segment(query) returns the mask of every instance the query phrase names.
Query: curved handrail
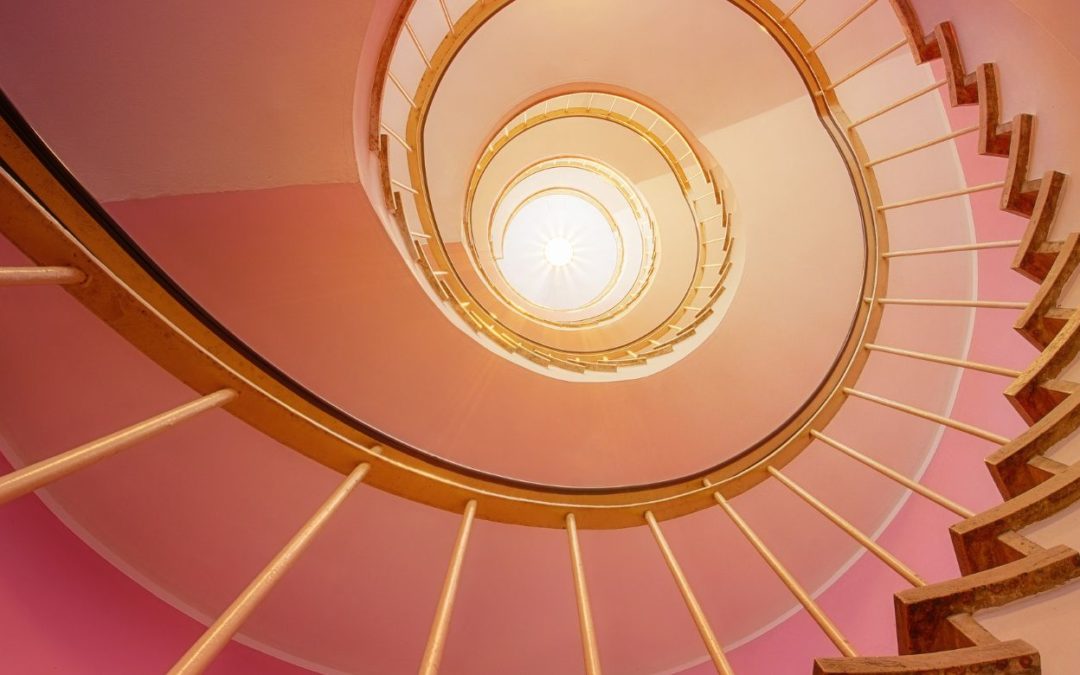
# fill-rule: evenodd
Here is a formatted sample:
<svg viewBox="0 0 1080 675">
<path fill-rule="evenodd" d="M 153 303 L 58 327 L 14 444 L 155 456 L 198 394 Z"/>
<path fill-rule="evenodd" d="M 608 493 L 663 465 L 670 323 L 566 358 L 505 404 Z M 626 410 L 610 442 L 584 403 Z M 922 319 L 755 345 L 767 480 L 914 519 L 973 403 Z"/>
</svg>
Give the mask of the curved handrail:
<svg viewBox="0 0 1080 675">
<path fill-rule="evenodd" d="M 12 202 L 32 196 L 42 206 L 2 225 L 7 235 L 38 263 L 72 265 L 86 272 L 89 282 L 66 289 L 107 321 L 115 318 L 118 306 L 125 308 L 126 320 L 117 326 L 128 339 L 187 384 L 204 393 L 227 387 L 240 393 L 225 409 L 281 442 L 344 474 L 364 460 L 373 464 L 367 483 L 417 501 L 457 512 L 471 499 L 479 499 L 478 517 L 535 526 L 563 527 L 566 512 L 576 512 L 581 528 L 639 527 L 646 509 L 662 520 L 709 507 L 718 488 L 729 498 L 768 478 L 767 465 L 783 466 L 810 442 L 809 429 L 834 415 L 843 401 L 843 387 L 854 382 L 868 355 L 858 346 L 874 333 L 882 308 L 859 301 L 851 336 L 828 377 L 813 391 L 806 404 L 768 437 L 723 462 L 688 476 L 641 485 L 581 488 L 538 484 L 501 476 L 457 464 L 407 444 L 356 419 L 305 389 L 234 337 L 171 282 L 101 209 L 10 106 L 4 103 L 5 119 L 13 120 L 3 140 L 3 160 L 30 195 L 18 195 L 14 184 L 4 186 Z M 841 141 L 842 111 L 831 109 L 821 91 L 828 78 L 799 56 L 799 43 L 750 0 L 739 0 L 739 6 L 772 29 L 811 91 L 822 122 L 842 151 L 861 199 L 868 237 L 874 242 L 865 252 L 873 272 L 864 279 L 863 295 L 875 297 L 884 278 L 878 242 L 880 215 L 874 212 L 876 190 L 858 167 L 865 154 Z"/>
<path fill-rule="evenodd" d="M 567 528 L 575 538 L 578 516 L 592 527 L 619 527 L 627 515 L 649 524 L 659 542 L 664 542 L 657 520 L 697 508 L 690 498 L 716 501 L 734 519 L 790 587 L 799 588 L 722 495 L 747 490 L 763 467 L 829 516 L 830 510 L 789 480 L 775 467 L 785 459 L 779 450 L 754 459 L 753 465 L 715 485 L 707 476 L 696 489 L 655 495 L 633 504 L 602 501 L 624 488 L 597 490 L 538 486 L 475 472 L 427 455 L 422 469 L 407 461 L 422 452 L 379 434 L 309 392 L 253 352 L 191 300 L 123 234 L 3 98 L 0 109 L 8 125 L 0 129 L 0 157 L 3 161 L 0 204 L 11 217 L 0 226 L 29 256 L 46 267 L 38 277 L 59 280 L 74 295 L 162 365 L 200 392 L 215 391 L 204 398 L 298 449 L 349 475 L 340 492 L 346 491 L 373 467 L 376 487 L 396 480 L 393 491 L 444 508 L 464 495 L 465 516 L 453 563 L 459 570 L 465 538 L 482 497 L 485 517 L 520 522 L 511 509 L 499 510 L 498 500 L 549 511 L 525 513 L 538 525 Z M 917 59 L 946 58 L 954 102 L 976 96 L 993 128 L 983 131 L 985 152 L 1001 153 L 1002 139 L 1008 139 L 1010 165 L 1003 207 L 1033 217 L 1024 241 L 1037 241 L 1038 265 L 1027 266 L 1031 258 L 1018 256 L 1018 268 L 1043 282 L 1023 321 L 1068 321 L 1043 336 L 1045 352 L 1013 387 L 1043 388 L 1056 394 L 1040 401 L 1033 429 L 996 454 L 1002 461 L 1030 463 L 1053 442 L 1077 426 L 1075 385 L 1054 380 L 1066 354 L 1075 354 L 1077 313 L 1062 313 L 1055 306 L 1061 287 L 1074 272 L 1075 243 L 1045 241 L 1062 178 L 1054 171 L 1038 181 L 1024 181 L 1031 139 L 1019 117 L 1005 130 L 987 110 L 997 106 L 993 68 L 981 67 L 974 91 L 949 28 L 939 25 L 932 39 L 924 37 L 907 0 L 892 0 L 903 21 Z M 941 667 L 989 666 L 1027 670 L 1039 668 L 1037 652 L 1023 642 L 997 643 L 969 617 L 974 610 L 1027 596 L 1080 576 L 1080 554 L 1064 547 L 1030 551 L 1015 545 L 1003 565 L 996 552 L 971 556 L 970 576 L 903 592 L 896 597 L 903 657 L 883 663 L 864 658 L 819 660 L 814 672 L 932 672 Z M 1080 495 L 1078 467 L 1063 469 L 1044 463 L 1050 475 L 1018 490 L 1022 497 L 953 527 L 967 553 Z M 785 23 L 805 0 L 784 15 L 766 2 L 747 0 L 744 10 L 763 11 Z M 592 496 L 579 502 L 539 501 L 529 491 L 561 493 L 559 498 Z M 660 543 L 672 573 L 682 577 L 672 551 Z M 711 633 L 699 606 L 694 616 L 704 634 Z M 444 634 L 449 612 L 440 600 L 439 622 Z M 498 483 L 499 493 L 484 492 L 483 480 Z M 695 602 L 683 577 L 682 589 L 693 612 Z M 558 526 L 543 521 L 556 513 L 563 518 Z M 727 664 L 713 639 L 715 661 Z M 823 92 L 833 91 L 826 78 L 818 80 Z M 908 652 L 939 650 L 932 658 Z M 869 313 L 883 302 L 872 294 Z M 829 633 L 840 646 L 842 635 Z M 443 493 L 431 486 L 451 487 Z M 296 442 L 313 441 L 313 448 Z"/>
</svg>

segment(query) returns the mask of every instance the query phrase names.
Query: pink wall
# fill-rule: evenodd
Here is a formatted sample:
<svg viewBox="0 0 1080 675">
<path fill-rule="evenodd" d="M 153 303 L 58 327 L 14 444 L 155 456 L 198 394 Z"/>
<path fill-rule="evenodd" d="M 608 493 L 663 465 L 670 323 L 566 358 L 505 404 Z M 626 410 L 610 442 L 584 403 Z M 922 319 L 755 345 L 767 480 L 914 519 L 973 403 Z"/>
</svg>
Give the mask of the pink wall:
<svg viewBox="0 0 1080 675">
<path fill-rule="evenodd" d="M 15 672 L 155 672 L 164 670 L 199 634 L 201 626 L 149 594 L 90 550 L 31 496 L 0 510 L 0 538 L 19 543 L 19 554 L 0 560 L 0 625 L 8 637 L 3 664 Z M 904 584 L 874 558 L 865 555 L 820 600 L 860 651 L 875 655 L 895 651 L 891 595 Z M 917 497 L 911 499 L 881 537 L 883 543 L 933 582 L 957 575 L 946 529 L 955 517 Z M 800 612 L 767 634 L 732 652 L 731 659 L 739 673 L 806 672 L 811 657 L 836 653 L 804 613 Z M 982 442 L 949 430 L 923 481 L 977 511 L 998 500 L 981 460 L 991 448 Z M 1001 433 L 1014 434 L 1024 427 L 1000 393 L 1005 379 L 969 372 L 963 378 L 952 416 Z M 971 359 L 1014 366 L 1025 364 L 1034 353 L 1009 327 L 1015 313 L 991 310 L 978 312 Z M 1011 251 L 980 252 L 979 297 L 991 299 L 1028 299 L 1034 287 L 1007 269 Z M 142 214 L 144 243 L 167 239 L 169 254 L 212 266 L 211 252 L 197 250 L 200 240 L 192 239 L 193 251 L 181 250 L 182 243 L 155 229 L 169 227 L 159 204 L 131 203 L 115 208 L 136 222 Z M 1016 238 L 1025 223 L 996 209 L 996 193 L 973 198 L 979 240 Z M 213 668 L 218 672 L 303 672 L 234 643 Z M 1003 161 L 972 157 L 970 136 L 960 141 L 968 184 L 999 178 L 1004 170 Z M 457 389 L 466 378 L 455 377 L 435 381 L 447 393 L 445 417 L 452 420 L 460 410 L 480 405 L 477 392 Z M 281 306 L 263 307 L 244 304 L 245 316 L 233 316 L 238 324 L 270 326 L 286 312 Z M 346 288 L 363 277 L 378 281 L 380 269 L 345 269 L 311 267 L 316 274 L 341 275 L 345 282 L 326 285 Z M 403 325 L 393 348 L 421 354 L 425 333 Z M 348 211 L 354 195 L 350 188 L 326 187 L 325 208 Z M 236 229 L 236 249 L 258 255 L 260 229 Z M 578 391 L 575 407 L 592 416 L 602 402 Z M 267 296 L 244 284 L 291 283 L 295 280 L 249 279 L 239 281 L 252 300 Z M 623 422 L 613 417 L 596 426 L 597 437 L 609 438 Z M 411 380 L 383 374 L 387 387 L 412 387 Z M 367 258 L 383 265 L 399 265 L 395 257 L 384 252 Z M 481 361 L 474 378 L 482 383 L 494 366 Z M 954 116 L 954 127 L 970 124 L 972 109 Z M 391 405 L 406 393 L 377 396 Z M 815 447 L 799 462 L 807 462 L 824 449 Z M 680 382 L 669 383 L 660 393 L 681 389 Z M 304 308 L 288 315 L 294 325 Z M 686 672 L 710 672 L 707 665 Z M 487 446 L 501 449 L 505 444 L 490 441 Z M 273 212 L 276 203 L 266 202 L 265 208 Z M 269 353 L 281 345 L 265 344 Z M 631 645 L 608 644 L 611 650 Z M 217 270 L 230 270 L 227 260 Z M 612 624 L 601 622 L 602 631 Z"/>
<path fill-rule="evenodd" d="M 166 671 L 202 633 L 203 626 L 159 599 L 102 558 L 55 517 L 36 496 L 26 496 L 0 508 L 0 540 L 8 544 L 5 555 L 0 556 L 0 632 L 3 636 L 0 671 L 11 673 L 39 673 L 141 675 Z M 207 672 L 212 673 L 259 673 L 265 675 L 295 675 L 308 672 L 233 641 Z M 9 464 L 0 457 L 0 474 L 12 470 Z"/>
</svg>

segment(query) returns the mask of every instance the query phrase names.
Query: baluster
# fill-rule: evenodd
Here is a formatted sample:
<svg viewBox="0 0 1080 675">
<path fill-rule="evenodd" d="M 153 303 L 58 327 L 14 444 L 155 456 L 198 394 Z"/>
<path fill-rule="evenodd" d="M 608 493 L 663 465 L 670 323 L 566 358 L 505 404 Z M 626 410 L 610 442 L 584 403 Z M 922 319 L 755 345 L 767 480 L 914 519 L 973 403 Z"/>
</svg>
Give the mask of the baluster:
<svg viewBox="0 0 1080 675">
<path fill-rule="evenodd" d="M 1008 438 L 980 428 L 915 407 L 851 388 L 844 388 L 844 394 L 864 399 L 924 419 L 938 423 L 979 438 L 1002 445 L 1009 442 Z"/>
<path fill-rule="evenodd" d="M 54 266 L 45 266 L 41 267 L 0 267 L 0 286 L 55 285 L 70 285 L 82 283 L 87 277 L 82 271 L 74 267 Z"/>
<path fill-rule="evenodd" d="M 855 658 L 858 654 L 832 621 L 828 618 L 816 603 L 732 506 L 718 491 L 712 494 L 716 501 L 769 566 L 796 598 L 844 656 Z"/>
<path fill-rule="evenodd" d="M 924 586 L 925 582 L 913 570 L 852 524 L 812 495 L 804 488 L 788 477 L 775 467 L 769 466 L 770 474 L 816 510 L 827 518 L 914 586 Z"/>
<path fill-rule="evenodd" d="M 461 524 L 454 547 L 433 623 L 419 671 L 420 675 L 433 675 L 437 673 L 448 631 L 461 570 L 477 506 L 476 500 L 470 500 L 466 505 Z"/>
<path fill-rule="evenodd" d="M 929 500 L 964 518 L 969 518 L 975 515 L 973 511 L 961 506 L 927 487 L 918 483 L 889 467 L 815 430 L 811 430 L 811 436 L 848 456 Z"/>
<path fill-rule="evenodd" d="M 645 518 L 659 547 L 667 565 L 681 593 L 694 622 L 718 673 L 725 675 L 733 675 L 731 668 L 709 624 L 707 619 L 659 525 L 651 511 L 646 511 Z"/>
<path fill-rule="evenodd" d="M 366 462 L 355 468 L 286 545 L 252 581 L 177 663 L 170 671 L 168 675 L 195 675 L 204 671 L 227 645 L 246 620 L 300 556 L 353 489 L 361 482 L 370 467 Z"/>
<path fill-rule="evenodd" d="M 578 609 L 581 637 L 584 651 L 585 669 L 587 675 L 600 675 L 601 667 L 593 622 L 577 528 L 574 514 L 570 513 L 566 516 L 566 525 L 569 541 L 572 570 Z"/>
<path fill-rule="evenodd" d="M 0 505 L 5 503 L 97 462 L 139 441 L 144 440 L 198 414 L 220 406 L 236 397 L 236 392 L 230 389 L 223 389 L 124 429 L 56 456 L 38 462 L 0 477 Z"/>
</svg>

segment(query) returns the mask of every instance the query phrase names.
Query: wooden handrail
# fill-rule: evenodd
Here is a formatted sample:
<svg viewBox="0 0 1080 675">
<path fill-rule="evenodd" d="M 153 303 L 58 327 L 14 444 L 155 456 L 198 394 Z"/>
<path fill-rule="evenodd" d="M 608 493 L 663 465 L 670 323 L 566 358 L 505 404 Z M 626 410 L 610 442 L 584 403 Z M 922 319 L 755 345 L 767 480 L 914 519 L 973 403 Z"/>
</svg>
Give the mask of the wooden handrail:
<svg viewBox="0 0 1080 675">
<path fill-rule="evenodd" d="M 203 672 L 226 646 L 250 615 L 307 548 L 311 542 L 352 491 L 363 479 L 370 468 L 370 464 L 362 463 L 354 469 L 286 545 L 250 583 L 168 673 L 171 675 L 197 675 Z"/>
</svg>

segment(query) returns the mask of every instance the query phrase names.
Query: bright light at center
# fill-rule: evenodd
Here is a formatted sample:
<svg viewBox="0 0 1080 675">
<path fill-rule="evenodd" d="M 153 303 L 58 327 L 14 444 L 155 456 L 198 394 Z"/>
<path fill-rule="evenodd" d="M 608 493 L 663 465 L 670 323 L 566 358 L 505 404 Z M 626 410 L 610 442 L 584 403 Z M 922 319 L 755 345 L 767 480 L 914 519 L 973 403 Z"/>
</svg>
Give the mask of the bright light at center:
<svg viewBox="0 0 1080 675">
<path fill-rule="evenodd" d="M 573 259 L 573 248 L 571 244 L 567 239 L 561 237 L 557 237 L 549 240 L 546 244 L 544 253 L 547 260 L 552 266 L 559 267 L 566 265 Z"/>
</svg>

